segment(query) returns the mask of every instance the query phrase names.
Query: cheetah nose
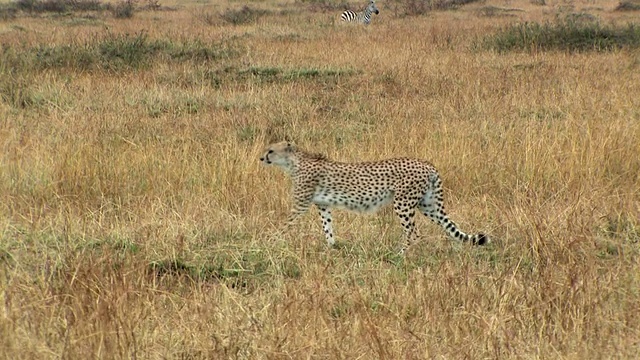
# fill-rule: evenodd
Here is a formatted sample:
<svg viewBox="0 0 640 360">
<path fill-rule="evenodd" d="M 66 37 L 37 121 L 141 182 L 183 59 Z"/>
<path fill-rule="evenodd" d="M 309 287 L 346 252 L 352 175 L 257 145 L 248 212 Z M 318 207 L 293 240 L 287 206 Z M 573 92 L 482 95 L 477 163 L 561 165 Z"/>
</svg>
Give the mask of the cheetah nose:
<svg viewBox="0 0 640 360">
<path fill-rule="evenodd" d="M 264 161 L 264 157 L 262 157 L 261 156 L 260 161 Z"/>
</svg>

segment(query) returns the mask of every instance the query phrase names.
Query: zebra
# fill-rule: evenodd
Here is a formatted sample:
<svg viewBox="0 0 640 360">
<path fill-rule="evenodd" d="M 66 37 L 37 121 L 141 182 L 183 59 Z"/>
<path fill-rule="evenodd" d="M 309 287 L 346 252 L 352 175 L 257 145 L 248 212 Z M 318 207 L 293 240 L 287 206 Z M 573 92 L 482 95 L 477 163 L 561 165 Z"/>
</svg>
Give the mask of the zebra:
<svg viewBox="0 0 640 360">
<path fill-rule="evenodd" d="M 351 10 L 347 10 L 343 12 L 341 16 L 341 20 L 347 22 L 354 22 L 361 23 L 367 25 L 371 22 L 371 17 L 372 13 L 379 14 L 379 11 L 375 4 L 375 0 L 370 0 L 368 5 L 363 11 L 359 12 L 355 12 Z"/>
</svg>

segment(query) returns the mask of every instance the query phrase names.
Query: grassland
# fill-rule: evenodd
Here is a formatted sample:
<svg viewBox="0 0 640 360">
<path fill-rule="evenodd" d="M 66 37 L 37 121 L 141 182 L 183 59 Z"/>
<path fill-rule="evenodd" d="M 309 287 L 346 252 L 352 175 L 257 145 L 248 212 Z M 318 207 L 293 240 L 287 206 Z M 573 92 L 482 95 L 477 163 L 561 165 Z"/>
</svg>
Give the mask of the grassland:
<svg viewBox="0 0 640 360">
<path fill-rule="evenodd" d="M 0 24 L 0 357 L 15 359 L 90 359 L 94 358 L 241 359 L 478 359 L 482 358 L 571 359 L 635 358 L 640 350 L 640 51 L 633 46 L 573 51 L 528 45 L 503 51 L 487 45 L 516 23 L 544 23 L 574 14 L 624 29 L 639 13 L 615 10 L 615 1 L 486 1 L 409 17 L 411 2 L 380 2 L 380 13 L 368 28 L 339 24 L 340 3 L 275 0 L 243 4 L 213 0 L 169 3 L 122 18 L 110 10 L 31 13 L 5 11 Z M 391 210 L 373 216 L 335 213 L 338 248 L 326 249 L 316 213 L 307 215 L 288 234 L 276 235 L 289 207 L 289 188 L 284 173 L 261 167 L 258 159 L 265 144 L 285 138 L 338 160 L 355 161 L 407 156 L 429 159 L 442 171 L 449 214 L 466 232 L 485 231 L 495 240 L 489 247 L 475 248 L 454 243 L 424 218 L 418 220 L 423 239 L 403 260 L 392 255 L 402 233 Z"/>
</svg>

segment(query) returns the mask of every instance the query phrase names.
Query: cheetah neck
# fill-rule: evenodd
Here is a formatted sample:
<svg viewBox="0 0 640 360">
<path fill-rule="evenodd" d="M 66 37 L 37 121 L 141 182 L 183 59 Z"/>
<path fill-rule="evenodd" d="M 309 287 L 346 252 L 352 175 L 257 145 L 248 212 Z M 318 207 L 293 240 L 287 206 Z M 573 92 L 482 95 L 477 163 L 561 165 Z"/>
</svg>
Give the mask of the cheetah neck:
<svg viewBox="0 0 640 360">
<path fill-rule="evenodd" d="M 300 151 L 297 151 L 296 156 L 296 157 L 300 159 L 311 160 L 328 160 L 326 156 L 324 154 L 318 153 L 312 153 Z"/>
<path fill-rule="evenodd" d="M 297 151 L 294 155 L 289 158 L 290 162 L 290 165 L 287 170 L 291 174 L 298 173 L 300 169 L 304 169 L 306 164 L 313 164 L 311 163 L 319 164 L 327 162 L 331 162 L 325 155 L 317 153 L 310 153 L 299 151 Z"/>
</svg>

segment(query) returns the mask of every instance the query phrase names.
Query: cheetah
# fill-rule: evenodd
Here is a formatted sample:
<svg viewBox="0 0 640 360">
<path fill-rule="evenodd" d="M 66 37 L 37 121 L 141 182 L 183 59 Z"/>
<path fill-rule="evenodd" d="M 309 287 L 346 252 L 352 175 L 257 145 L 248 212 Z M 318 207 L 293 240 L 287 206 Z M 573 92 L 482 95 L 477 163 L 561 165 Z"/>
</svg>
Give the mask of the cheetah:
<svg viewBox="0 0 640 360">
<path fill-rule="evenodd" d="M 344 209 L 359 213 L 372 213 L 392 202 L 394 211 L 400 219 L 403 229 L 403 241 L 399 249 L 401 256 L 414 243 L 417 236 L 414 219 L 416 208 L 434 222 L 440 225 L 451 238 L 477 245 L 484 245 L 490 241 L 488 236 L 482 233 L 470 235 L 459 230 L 454 222 L 450 220 L 444 210 L 442 183 L 439 174 L 433 165 L 426 161 L 408 158 L 398 158 L 372 162 L 348 163 L 332 161 L 323 155 L 305 152 L 289 142 L 285 141 L 269 145 L 260 161 L 266 165 L 274 165 L 281 168 L 291 176 L 293 185 L 293 206 L 284 227 L 289 227 L 315 203 L 319 211 L 327 244 L 330 248 L 334 243 L 331 208 Z"/>
</svg>

